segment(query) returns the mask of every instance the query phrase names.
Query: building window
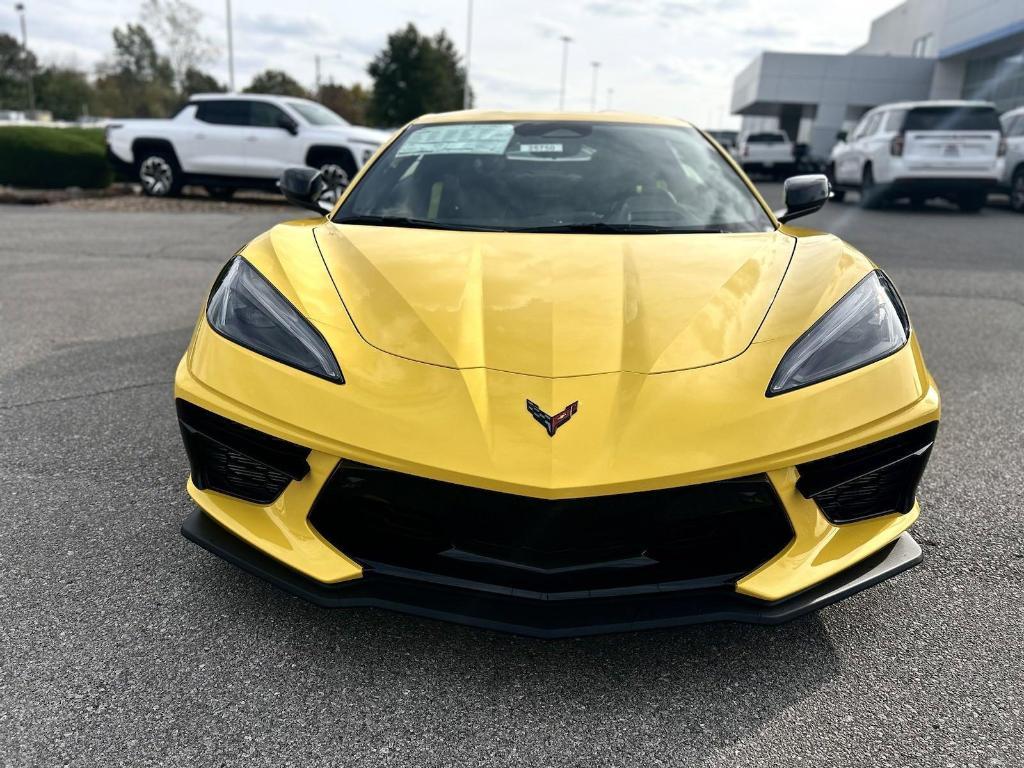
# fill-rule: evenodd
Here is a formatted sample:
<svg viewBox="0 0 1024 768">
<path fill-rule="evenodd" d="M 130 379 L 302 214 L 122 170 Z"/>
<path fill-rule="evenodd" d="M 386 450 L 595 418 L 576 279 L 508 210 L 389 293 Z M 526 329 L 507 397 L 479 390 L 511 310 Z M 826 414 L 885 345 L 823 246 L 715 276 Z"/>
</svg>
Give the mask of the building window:
<svg viewBox="0 0 1024 768">
<path fill-rule="evenodd" d="M 913 43 L 911 55 L 917 58 L 931 58 L 934 54 L 934 36 L 931 32 L 915 39 Z"/>
<path fill-rule="evenodd" d="M 1024 50 L 1015 53 L 992 56 L 968 61 L 965 68 L 962 96 L 966 99 L 974 99 L 994 102 L 1001 113 L 1024 104 Z"/>
</svg>

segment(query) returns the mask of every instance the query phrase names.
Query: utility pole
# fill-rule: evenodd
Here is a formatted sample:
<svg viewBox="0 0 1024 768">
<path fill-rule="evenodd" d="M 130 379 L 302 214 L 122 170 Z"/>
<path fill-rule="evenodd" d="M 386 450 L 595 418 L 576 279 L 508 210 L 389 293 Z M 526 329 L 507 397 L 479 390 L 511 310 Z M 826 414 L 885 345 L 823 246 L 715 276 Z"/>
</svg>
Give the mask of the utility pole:
<svg viewBox="0 0 1024 768">
<path fill-rule="evenodd" d="M 27 87 L 28 107 L 29 112 L 35 112 L 35 99 L 33 78 L 29 62 L 29 53 L 27 45 L 27 34 L 26 13 L 25 4 L 20 2 L 15 4 L 15 11 L 19 14 L 22 37 L 22 46 L 25 59 L 25 75 Z"/>
<path fill-rule="evenodd" d="M 463 96 L 463 109 L 470 109 L 470 93 L 471 95 L 470 80 L 471 48 L 472 40 L 473 12 L 473 0 L 468 0 L 467 15 L 467 24 L 466 47 L 464 79 Z"/>
<path fill-rule="evenodd" d="M 229 92 L 235 92 L 235 75 L 234 66 L 233 43 L 231 0 L 226 0 L 226 12 L 227 34 L 228 52 L 229 74 Z"/>
<path fill-rule="evenodd" d="M 591 64 L 593 69 L 591 99 L 590 108 L 592 112 L 597 111 L 597 95 L 598 71 L 602 63 L 594 60 Z"/>
<path fill-rule="evenodd" d="M 572 41 L 571 37 L 567 35 L 560 36 L 563 46 L 563 52 L 561 76 L 561 84 L 559 102 L 559 110 L 564 111 L 565 105 L 566 83 L 569 45 Z"/>
<path fill-rule="evenodd" d="M 318 99 L 321 88 L 321 56 L 317 53 L 314 57 L 315 63 L 315 88 Z"/>
</svg>

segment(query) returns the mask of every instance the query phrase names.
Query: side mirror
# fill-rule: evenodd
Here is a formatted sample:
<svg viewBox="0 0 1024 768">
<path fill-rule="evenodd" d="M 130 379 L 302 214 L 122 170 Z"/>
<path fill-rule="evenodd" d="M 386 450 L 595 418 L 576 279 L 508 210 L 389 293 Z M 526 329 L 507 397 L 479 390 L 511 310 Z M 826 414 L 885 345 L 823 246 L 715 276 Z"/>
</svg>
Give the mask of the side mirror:
<svg viewBox="0 0 1024 768">
<path fill-rule="evenodd" d="M 831 186 L 826 176 L 821 174 L 793 176 L 785 180 L 784 189 L 785 209 L 775 213 L 781 223 L 786 223 L 796 218 L 814 213 L 822 208 L 828 200 L 831 193 Z"/>
<path fill-rule="evenodd" d="M 284 129 L 293 136 L 298 134 L 298 125 L 294 120 L 289 117 L 282 115 L 278 120 L 278 127 Z"/>
<path fill-rule="evenodd" d="M 328 187 L 319 170 L 307 167 L 293 167 L 285 170 L 278 182 L 278 187 L 286 199 L 293 205 L 314 211 L 322 215 L 330 212 L 330 207 L 325 205 L 322 199 Z"/>
<path fill-rule="evenodd" d="M 848 135 L 847 131 L 839 131 L 836 135 L 836 140 L 839 142 L 846 142 Z"/>
</svg>

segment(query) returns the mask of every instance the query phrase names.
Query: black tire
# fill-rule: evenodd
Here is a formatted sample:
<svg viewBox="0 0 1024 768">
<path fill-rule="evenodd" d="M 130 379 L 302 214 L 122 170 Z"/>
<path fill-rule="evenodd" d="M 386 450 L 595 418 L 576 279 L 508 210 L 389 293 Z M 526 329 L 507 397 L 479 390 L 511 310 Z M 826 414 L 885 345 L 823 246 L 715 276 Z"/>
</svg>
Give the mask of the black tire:
<svg viewBox="0 0 1024 768">
<path fill-rule="evenodd" d="M 1010 206 L 1013 211 L 1020 213 L 1024 213 L 1024 166 L 1016 170 L 1011 183 L 1010 196 Z"/>
<path fill-rule="evenodd" d="M 837 203 L 841 203 L 845 200 L 846 194 L 846 190 L 837 188 L 835 173 L 835 167 L 833 163 L 830 163 L 825 169 L 825 173 L 832 189 L 832 200 Z"/>
<path fill-rule="evenodd" d="M 912 195 L 909 199 L 910 207 L 915 210 L 922 210 L 926 208 L 927 198 L 922 195 Z"/>
<path fill-rule="evenodd" d="M 884 196 L 883 192 L 874 181 L 872 166 L 866 165 L 863 171 L 860 192 L 860 207 L 864 209 L 878 209 L 882 207 L 884 202 Z"/>
<path fill-rule="evenodd" d="M 209 196 L 213 199 L 226 201 L 232 198 L 236 190 L 231 187 L 223 187 L 207 186 L 205 188 Z"/>
<path fill-rule="evenodd" d="M 981 210 L 985 205 L 987 201 L 987 193 L 983 190 L 977 190 L 961 193 L 957 198 L 956 202 L 961 211 L 971 213 L 975 213 Z"/>
<path fill-rule="evenodd" d="M 171 152 L 154 150 L 143 152 L 137 167 L 137 175 L 145 195 L 155 197 L 175 197 L 180 194 L 183 183 L 182 174 L 175 158 Z"/>
</svg>

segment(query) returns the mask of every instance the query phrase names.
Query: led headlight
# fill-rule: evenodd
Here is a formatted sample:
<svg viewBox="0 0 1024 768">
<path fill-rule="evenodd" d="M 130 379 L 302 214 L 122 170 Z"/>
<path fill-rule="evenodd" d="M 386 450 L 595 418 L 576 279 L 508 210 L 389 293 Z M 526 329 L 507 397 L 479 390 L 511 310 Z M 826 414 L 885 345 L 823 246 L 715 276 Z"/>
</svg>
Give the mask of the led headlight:
<svg viewBox="0 0 1024 768">
<path fill-rule="evenodd" d="M 772 396 L 826 380 L 867 365 L 895 353 L 907 343 L 910 331 L 908 316 L 897 291 L 884 273 L 876 271 L 864 278 L 817 321 L 784 355 L 768 387 L 767 396 Z"/>
<path fill-rule="evenodd" d="M 285 364 L 338 383 L 344 383 L 343 375 L 327 343 L 317 330 L 253 267 L 242 257 L 236 256 L 227 264 L 214 287 L 207 305 L 207 320 L 213 329 L 227 338 L 253 351 Z"/>
</svg>

